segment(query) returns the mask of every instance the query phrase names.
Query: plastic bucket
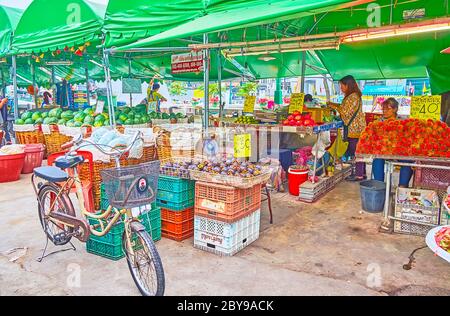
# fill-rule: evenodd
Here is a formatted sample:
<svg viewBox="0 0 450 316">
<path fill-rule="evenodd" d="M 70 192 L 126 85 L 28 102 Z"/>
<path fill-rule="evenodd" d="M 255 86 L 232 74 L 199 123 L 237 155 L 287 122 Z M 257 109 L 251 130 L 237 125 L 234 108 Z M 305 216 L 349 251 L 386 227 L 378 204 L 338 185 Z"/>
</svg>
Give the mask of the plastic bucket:
<svg viewBox="0 0 450 316">
<path fill-rule="evenodd" d="M 385 198 L 386 184 L 383 182 L 375 180 L 370 180 L 361 182 L 360 183 L 361 201 L 363 210 L 367 212 L 374 213 L 381 213 L 384 208 Z"/>
<path fill-rule="evenodd" d="M 309 170 L 298 170 L 290 168 L 289 167 L 288 174 L 289 190 L 290 194 L 295 196 L 299 196 L 299 186 L 308 180 L 308 176 Z"/>
<path fill-rule="evenodd" d="M 25 158 L 23 167 L 22 172 L 22 174 L 28 174 L 33 172 L 34 168 L 41 167 L 44 156 L 44 148 L 43 144 L 27 144 L 25 148 Z"/>
<path fill-rule="evenodd" d="M 20 154 L 12 155 L 0 155 L 0 183 L 16 181 L 20 179 L 20 175 L 23 167 L 25 157 L 25 153 Z"/>
</svg>

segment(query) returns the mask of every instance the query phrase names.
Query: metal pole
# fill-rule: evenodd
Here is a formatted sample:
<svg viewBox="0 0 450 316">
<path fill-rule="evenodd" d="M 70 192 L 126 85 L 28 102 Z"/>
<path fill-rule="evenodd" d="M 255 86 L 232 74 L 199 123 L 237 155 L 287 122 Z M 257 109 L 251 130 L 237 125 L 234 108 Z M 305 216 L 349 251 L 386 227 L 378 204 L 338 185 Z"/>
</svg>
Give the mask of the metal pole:
<svg viewBox="0 0 450 316">
<path fill-rule="evenodd" d="M 217 52 L 218 71 L 218 81 L 219 99 L 219 118 L 222 119 L 224 110 L 222 107 L 222 73 L 221 56 L 221 52 L 219 49 Z"/>
<path fill-rule="evenodd" d="M 16 56 L 12 56 L 12 71 L 13 89 L 14 115 L 15 120 L 17 120 L 19 116 L 18 98 L 17 93 L 17 69 Z"/>
<path fill-rule="evenodd" d="M 301 81 L 301 92 L 304 93 L 305 91 L 305 83 L 306 65 L 306 51 L 303 51 L 302 54 L 302 58 Z"/>
<path fill-rule="evenodd" d="M 129 70 L 129 78 L 133 77 L 132 76 L 132 66 L 131 55 L 129 58 L 129 66 L 128 64 L 129 68 L 128 66 Z M 130 105 L 132 108 L 133 104 L 133 98 L 132 93 L 129 94 L 130 100 Z"/>
<path fill-rule="evenodd" d="M 85 74 L 86 82 L 86 90 L 87 102 L 89 108 L 90 106 L 90 99 L 89 82 L 89 57 L 86 55 L 85 54 L 86 62 Z"/>
<path fill-rule="evenodd" d="M 34 97 L 35 108 L 38 108 L 36 85 L 36 78 L 35 69 L 35 65 L 31 59 L 31 63 L 32 79 L 32 83 L 33 87 Z"/>
<path fill-rule="evenodd" d="M 112 88 L 110 72 L 109 56 L 108 55 L 104 50 L 103 52 L 103 61 L 105 78 L 107 93 L 108 110 L 109 114 L 110 125 L 114 127 L 116 126 L 114 109 L 112 92 Z"/>
<path fill-rule="evenodd" d="M 6 87 L 5 80 L 4 76 L 3 69 L 1 69 L 1 73 L 2 89 L 2 97 L 5 98 L 6 96 Z"/>
<path fill-rule="evenodd" d="M 209 125 L 209 68 L 210 70 L 209 63 L 209 48 L 205 49 L 203 54 L 204 56 L 204 110 L 204 120 L 203 120 L 205 135 L 208 131 Z M 208 34 L 204 34 L 203 38 L 204 40 L 204 44 L 208 44 Z"/>
</svg>

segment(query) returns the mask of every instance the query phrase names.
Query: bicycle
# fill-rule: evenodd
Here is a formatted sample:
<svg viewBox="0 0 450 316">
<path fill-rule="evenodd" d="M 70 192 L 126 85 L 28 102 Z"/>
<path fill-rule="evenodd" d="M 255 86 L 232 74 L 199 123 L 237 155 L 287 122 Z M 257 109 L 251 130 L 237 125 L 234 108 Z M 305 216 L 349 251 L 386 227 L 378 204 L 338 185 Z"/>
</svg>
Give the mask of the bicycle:
<svg viewBox="0 0 450 316">
<path fill-rule="evenodd" d="M 122 245 L 132 277 L 141 294 L 145 296 L 164 296 L 165 282 L 163 266 L 158 252 L 151 237 L 143 225 L 133 214 L 130 208 L 149 204 L 155 200 L 159 170 L 159 161 L 150 162 L 132 167 L 120 167 L 120 159 L 124 154 L 129 152 L 138 139 L 142 139 L 141 133 L 137 132 L 129 146 L 121 150 L 117 148 L 108 151 L 104 149 L 105 145 L 99 145 L 80 136 L 68 143 L 63 145 L 63 150 L 71 148 L 65 155 L 55 160 L 54 166 L 36 168 L 31 179 L 38 202 L 38 212 L 41 225 L 47 237 L 47 245 L 49 240 L 56 246 L 68 244 L 73 236 L 82 242 L 86 242 L 91 234 L 100 237 L 105 236 L 121 219 L 124 223 L 124 232 L 122 236 Z M 95 146 L 100 152 L 113 158 L 117 168 L 102 170 L 102 178 L 110 203 L 108 210 L 90 214 L 85 207 L 81 181 L 76 167 L 84 162 L 84 158 L 76 154 L 83 143 Z M 69 195 L 74 185 L 81 215 L 77 215 Z M 47 182 L 36 184 L 35 178 L 43 179 Z M 45 257 L 46 245 L 41 260 Z M 89 220 L 98 224 L 90 224 Z"/>
</svg>

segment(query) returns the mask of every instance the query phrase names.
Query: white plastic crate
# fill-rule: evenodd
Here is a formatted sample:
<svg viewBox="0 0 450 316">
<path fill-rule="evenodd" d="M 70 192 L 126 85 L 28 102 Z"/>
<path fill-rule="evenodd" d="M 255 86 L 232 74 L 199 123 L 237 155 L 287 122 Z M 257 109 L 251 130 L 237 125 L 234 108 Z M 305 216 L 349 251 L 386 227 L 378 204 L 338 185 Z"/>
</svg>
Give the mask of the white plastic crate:
<svg viewBox="0 0 450 316">
<path fill-rule="evenodd" d="M 260 210 L 257 210 L 248 216 L 235 223 L 230 224 L 223 222 L 206 218 L 199 216 L 195 216 L 194 225 L 194 246 L 203 250 L 215 253 L 219 255 L 231 256 L 244 248 L 251 243 L 259 238 L 260 220 Z"/>
</svg>

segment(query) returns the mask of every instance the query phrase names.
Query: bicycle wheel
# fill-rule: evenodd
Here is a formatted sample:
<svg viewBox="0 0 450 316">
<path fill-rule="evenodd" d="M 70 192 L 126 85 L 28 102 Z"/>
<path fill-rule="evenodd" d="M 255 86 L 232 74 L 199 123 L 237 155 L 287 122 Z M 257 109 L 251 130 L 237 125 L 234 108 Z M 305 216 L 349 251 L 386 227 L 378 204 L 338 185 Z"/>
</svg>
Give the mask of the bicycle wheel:
<svg viewBox="0 0 450 316">
<path fill-rule="evenodd" d="M 139 231 L 131 225 L 131 245 L 133 252 L 129 247 L 126 232 L 123 233 L 123 246 L 129 268 L 134 281 L 140 292 L 144 296 L 163 296 L 165 288 L 165 280 L 163 266 L 159 255 L 153 241 L 150 236 L 145 230 Z"/>
<path fill-rule="evenodd" d="M 65 193 L 58 196 L 60 190 L 55 186 L 50 184 L 46 184 L 39 190 L 38 197 L 39 202 L 38 205 L 38 212 L 41 225 L 48 238 L 56 245 L 65 245 L 71 240 L 71 236 L 66 235 L 73 232 L 73 228 L 57 222 L 50 217 L 49 216 L 51 212 L 56 211 L 70 215 L 75 216 L 75 212 L 72 204 L 69 198 Z M 53 208 L 51 207 L 53 203 Z"/>
</svg>

